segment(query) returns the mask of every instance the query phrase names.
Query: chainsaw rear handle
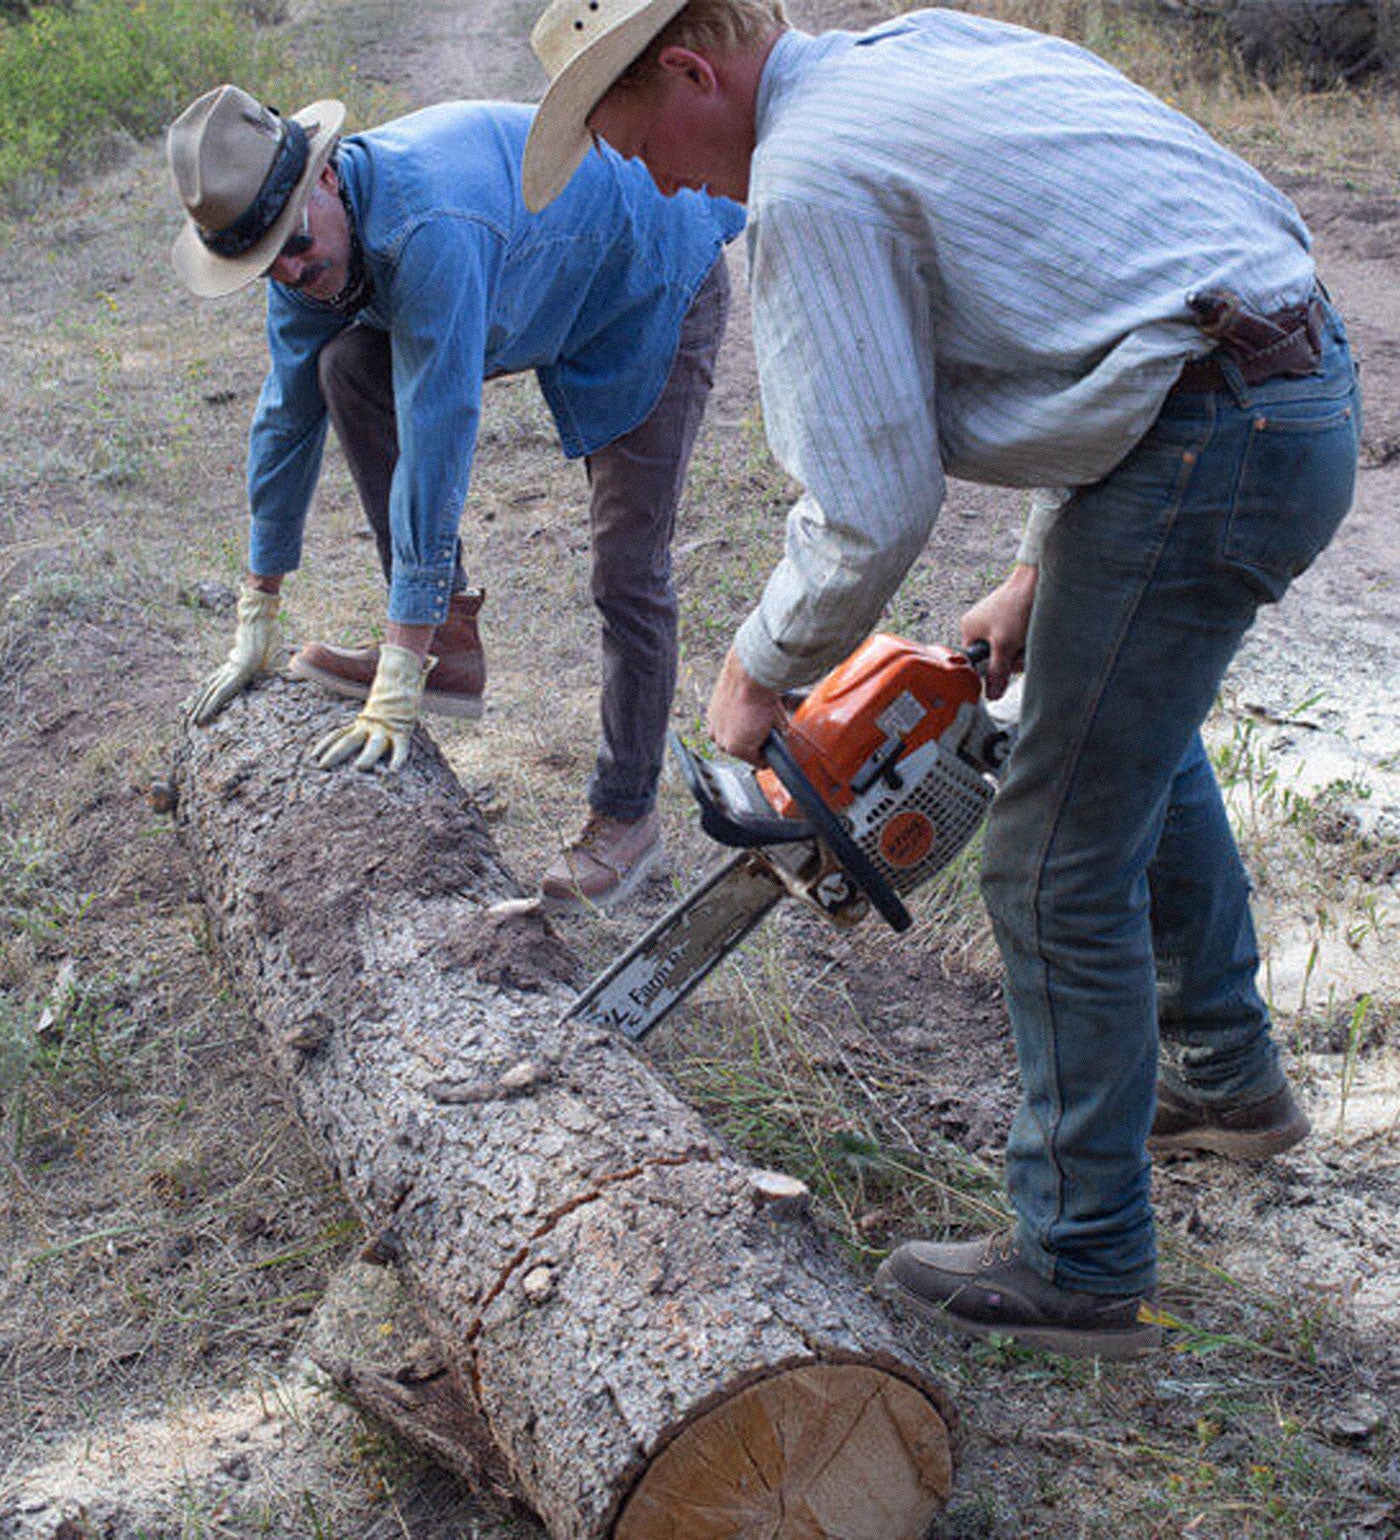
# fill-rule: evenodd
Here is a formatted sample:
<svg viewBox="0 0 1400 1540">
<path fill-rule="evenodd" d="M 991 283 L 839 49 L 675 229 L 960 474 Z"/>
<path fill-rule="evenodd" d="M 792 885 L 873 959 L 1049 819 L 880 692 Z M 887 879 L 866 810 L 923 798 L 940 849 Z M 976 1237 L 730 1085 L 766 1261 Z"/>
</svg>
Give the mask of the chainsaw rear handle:
<svg viewBox="0 0 1400 1540">
<path fill-rule="evenodd" d="M 827 846 L 846 873 L 891 927 L 900 933 L 912 926 L 912 918 L 899 896 L 852 838 L 838 817 L 827 805 L 800 767 L 782 738 L 770 732 L 763 746 L 764 759 L 802 811 L 810 828 Z"/>
</svg>

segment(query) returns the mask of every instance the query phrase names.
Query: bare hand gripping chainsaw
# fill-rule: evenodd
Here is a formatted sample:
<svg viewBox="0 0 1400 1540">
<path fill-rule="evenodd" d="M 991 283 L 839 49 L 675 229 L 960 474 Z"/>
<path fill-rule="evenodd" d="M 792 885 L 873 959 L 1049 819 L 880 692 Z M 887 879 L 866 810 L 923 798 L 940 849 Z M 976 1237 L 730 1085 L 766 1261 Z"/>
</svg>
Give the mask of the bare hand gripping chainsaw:
<svg viewBox="0 0 1400 1540">
<path fill-rule="evenodd" d="M 959 652 L 876 634 L 811 690 L 781 733 L 768 736 L 764 769 L 700 760 L 673 733 L 671 746 L 700 809 L 702 829 L 715 841 L 738 852 L 712 872 L 589 986 L 565 1017 L 612 1027 L 640 1041 L 786 896 L 795 897 L 843 928 L 856 924 L 873 907 L 898 932 L 912 923 L 901 897 L 927 881 L 965 847 L 987 813 L 1013 734 L 986 712 L 977 665 L 989 655 L 985 642 Z"/>
</svg>

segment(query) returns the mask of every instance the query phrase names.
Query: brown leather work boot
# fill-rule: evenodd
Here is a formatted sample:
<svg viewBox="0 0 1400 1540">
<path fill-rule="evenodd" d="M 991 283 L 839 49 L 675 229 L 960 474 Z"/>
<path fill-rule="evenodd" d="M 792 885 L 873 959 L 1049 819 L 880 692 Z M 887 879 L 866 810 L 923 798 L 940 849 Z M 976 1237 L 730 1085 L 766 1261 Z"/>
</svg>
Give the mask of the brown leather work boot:
<svg viewBox="0 0 1400 1540">
<path fill-rule="evenodd" d="M 469 589 L 451 597 L 447 617 L 435 632 L 431 650 L 438 660 L 427 681 L 423 701 L 424 710 L 462 719 L 476 719 L 482 715 L 486 668 L 476 620 L 484 600 L 484 589 Z M 293 675 L 314 683 L 335 694 L 363 700 L 367 697 L 378 667 L 379 646 L 348 648 L 313 641 L 294 656 L 289 667 Z"/>
<path fill-rule="evenodd" d="M 1218 1107 L 1192 1102 L 1159 1083 L 1157 1089 L 1157 1107 L 1147 1145 L 1155 1153 L 1206 1152 L 1241 1159 L 1261 1159 L 1281 1153 L 1302 1141 L 1311 1132 L 1311 1122 L 1287 1085 L 1267 1098 L 1241 1107 Z"/>
<path fill-rule="evenodd" d="M 629 896 L 664 856 L 658 816 L 654 810 L 638 820 L 623 820 L 592 813 L 578 838 L 553 860 L 542 879 L 541 893 L 548 907 L 558 910 L 571 910 L 594 906 L 605 909 Z"/>
<path fill-rule="evenodd" d="M 1161 1328 L 1148 1295 L 1115 1296 L 1067 1290 L 1049 1283 L 1020 1257 L 1010 1230 L 974 1242 L 939 1244 L 915 1240 L 901 1245 L 879 1266 L 875 1286 L 884 1297 L 913 1309 L 936 1324 L 974 1338 L 1006 1337 L 1024 1345 L 1071 1356 L 1125 1359 L 1140 1356 L 1160 1346 Z"/>
</svg>

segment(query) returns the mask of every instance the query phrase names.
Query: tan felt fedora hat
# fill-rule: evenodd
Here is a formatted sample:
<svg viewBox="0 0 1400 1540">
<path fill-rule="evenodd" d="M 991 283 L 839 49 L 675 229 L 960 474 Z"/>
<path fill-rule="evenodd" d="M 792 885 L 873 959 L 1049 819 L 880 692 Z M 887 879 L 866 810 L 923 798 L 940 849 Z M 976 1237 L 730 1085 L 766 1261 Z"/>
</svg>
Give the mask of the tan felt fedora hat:
<svg viewBox="0 0 1400 1540">
<path fill-rule="evenodd" d="M 169 165 L 188 220 L 171 249 L 177 276 L 199 297 L 217 298 L 234 292 L 262 275 L 294 232 L 311 191 L 336 142 L 345 116 L 345 106 L 337 100 L 322 100 L 285 119 L 237 87 L 225 84 L 201 96 L 174 121 L 167 135 Z"/>
<path fill-rule="evenodd" d="M 526 208 L 537 213 L 562 191 L 592 145 L 585 121 L 606 92 L 668 22 L 682 9 L 687 0 L 553 0 L 532 31 L 531 44 L 552 81 L 539 107 L 527 141 L 523 164 L 523 189 Z"/>
</svg>

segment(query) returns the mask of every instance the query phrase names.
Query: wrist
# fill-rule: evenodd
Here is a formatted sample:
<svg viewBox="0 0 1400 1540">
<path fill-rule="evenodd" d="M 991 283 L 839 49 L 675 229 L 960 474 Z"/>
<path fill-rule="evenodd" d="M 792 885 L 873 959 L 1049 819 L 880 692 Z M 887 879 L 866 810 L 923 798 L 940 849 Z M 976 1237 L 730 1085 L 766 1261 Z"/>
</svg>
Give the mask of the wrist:
<svg viewBox="0 0 1400 1540">
<path fill-rule="evenodd" d="M 256 592 L 273 595 L 279 594 L 282 581 L 282 575 L 262 575 L 249 572 L 246 577 L 246 585 Z"/>
<path fill-rule="evenodd" d="M 386 641 L 390 644 L 415 654 L 421 664 L 429 654 L 436 628 L 432 625 L 421 625 L 396 622 L 391 620 L 387 624 L 385 634 Z"/>
</svg>

